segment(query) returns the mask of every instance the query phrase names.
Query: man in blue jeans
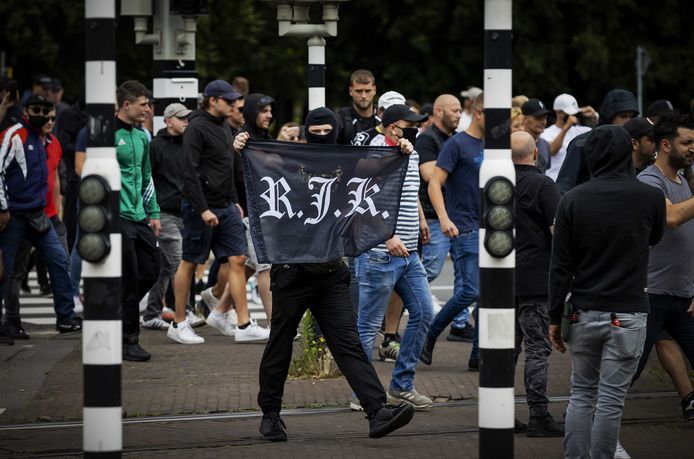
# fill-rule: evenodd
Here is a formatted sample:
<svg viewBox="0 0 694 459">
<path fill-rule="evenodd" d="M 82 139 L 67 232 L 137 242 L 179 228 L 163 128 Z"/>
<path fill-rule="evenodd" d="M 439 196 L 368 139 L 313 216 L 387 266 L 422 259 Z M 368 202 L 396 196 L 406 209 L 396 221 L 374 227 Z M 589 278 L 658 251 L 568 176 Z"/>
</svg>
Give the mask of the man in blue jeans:
<svg viewBox="0 0 694 459">
<path fill-rule="evenodd" d="M 426 272 L 416 252 L 420 225 L 425 219 L 419 210 L 418 197 L 419 180 L 418 155 L 416 151 L 411 153 L 406 176 L 402 191 L 399 210 L 394 237 L 355 259 L 356 276 L 359 282 L 359 311 L 357 325 L 363 349 L 370 361 L 373 353 L 373 344 L 382 322 L 390 298 L 393 290 L 399 295 L 409 313 L 409 319 L 400 344 L 400 351 L 393 370 L 391 383 L 387 394 L 389 403 L 408 402 L 417 410 L 428 409 L 432 404 L 432 400 L 418 393 L 414 386 L 414 377 L 417 361 L 423 345 L 433 313 Z M 384 113 L 382 119 L 386 144 L 395 147 L 403 138 L 413 142 L 417 132 L 416 123 L 428 118 L 411 111 L 407 105 L 396 104 L 389 107 Z"/>
<path fill-rule="evenodd" d="M 442 233 L 451 239 L 451 252 L 455 269 L 455 284 L 454 295 L 444 306 L 436 316 L 430 329 L 419 360 L 428 365 L 432 364 L 434 346 L 438 337 L 454 318 L 478 300 L 479 294 L 479 254 L 478 239 L 480 195 L 479 186 L 479 169 L 483 159 L 484 139 L 484 94 L 479 94 L 472 103 L 473 117 L 468 129 L 453 136 L 444 146 L 437 160 L 436 167 L 430 180 L 428 190 L 432 205 L 436 211 Z M 473 347 L 468 365 L 471 370 L 479 369 L 478 331 L 476 326 L 473 336 Z M 441 189 L 444 183 L 446 190 L 445 202 Z M 474 316 L 477 323 L 477 308 Z"/>
</svg>

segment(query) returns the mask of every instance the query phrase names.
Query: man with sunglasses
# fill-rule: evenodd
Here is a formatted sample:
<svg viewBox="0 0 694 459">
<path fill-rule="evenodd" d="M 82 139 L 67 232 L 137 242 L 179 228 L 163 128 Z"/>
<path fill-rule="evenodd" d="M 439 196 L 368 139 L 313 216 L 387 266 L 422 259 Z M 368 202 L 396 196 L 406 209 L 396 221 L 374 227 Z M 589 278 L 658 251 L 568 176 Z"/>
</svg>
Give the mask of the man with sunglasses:
<svg viewBox="0 0 694 459">
<path fill-rule="evenodd" d="M 2 253 L 4 265 L 8 273 L 12 271 L 17 250 L 22 240 L 26 238 L 39 252 L 46 262 L 52 285 L 54 304 L 57 320 L 56 328 L 60 333 L 81 331 L 82 319 L 76 316 L 70 290 L 67 254 L 56 233 L 55 229 L 44 212 L 48 187 L 48 165 L 46 148 L 42 139 L 42 129 L 48 122 L 54 107 L 44 96 L 32 95 L 27 100 L 21 121 L 4 131 L 0 136 L 0 249 Z M 0 282 L 0 298 L 4 298 L 7 277 Z"/>
</svg>

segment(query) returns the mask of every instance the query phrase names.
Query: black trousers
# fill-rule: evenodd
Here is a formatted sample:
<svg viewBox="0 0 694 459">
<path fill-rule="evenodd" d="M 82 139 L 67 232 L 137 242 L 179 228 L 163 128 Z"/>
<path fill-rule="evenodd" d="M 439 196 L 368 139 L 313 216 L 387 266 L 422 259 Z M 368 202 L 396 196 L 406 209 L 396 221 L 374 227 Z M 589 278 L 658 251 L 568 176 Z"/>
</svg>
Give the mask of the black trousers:
<svg viewBox="0 0 694 459">
<path fill-rule="evenodd" d="M 152 287 L 158 278 L 159 270 L 159 253 L 156 237 L 146 221 L 136 222 L 121 219 L 122 247 L 122 269 L 121 292 L 123 336 L 124 341 L 137 342 L 140 330 L 139 319 L 139 302 Z"/>
<path fill-rule="evenodd" d="M 260 363 L 258 403 L 264 413 L 280 412 L 283 393 L 292 355 L 293 341 L 300 321 L 307 308 L 312 312 L 322 331 L 327 344 L 336 362 L 368 415 L 374 415 L 386 402 L 385 391 L 377 376 L 376 372 L 363 351 L 356 326 L 356 320 L 349 291 L 350 273 L 346 265 L 342 264 L 333 272 L 317 274 L 308 272 L 299 265 L 273 265 L 270 272 L 273 304 L 270 336 Z"/>
</svg>

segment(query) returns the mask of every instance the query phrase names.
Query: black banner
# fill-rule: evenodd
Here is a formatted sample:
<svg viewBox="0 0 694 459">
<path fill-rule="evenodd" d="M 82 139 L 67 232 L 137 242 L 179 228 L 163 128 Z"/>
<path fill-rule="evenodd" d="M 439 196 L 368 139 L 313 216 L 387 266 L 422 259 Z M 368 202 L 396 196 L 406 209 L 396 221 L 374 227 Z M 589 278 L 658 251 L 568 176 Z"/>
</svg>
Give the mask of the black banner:
<svg viewBox="0 0 694 459">
<path fill-rule="evenodd" d="M 258 259 L 263 263 L 313 263 L 326 262 L 344 256 L 356 256 L 378 245 L 393 236 L 399 209 L 401 192 L 407 170 L 408 156 L 401 154 L 398 147 L 375 147 L 311 144 L 270 141 L 249 141 L 242 152 L 243 165 L 251 234 Z"/>
</svg>

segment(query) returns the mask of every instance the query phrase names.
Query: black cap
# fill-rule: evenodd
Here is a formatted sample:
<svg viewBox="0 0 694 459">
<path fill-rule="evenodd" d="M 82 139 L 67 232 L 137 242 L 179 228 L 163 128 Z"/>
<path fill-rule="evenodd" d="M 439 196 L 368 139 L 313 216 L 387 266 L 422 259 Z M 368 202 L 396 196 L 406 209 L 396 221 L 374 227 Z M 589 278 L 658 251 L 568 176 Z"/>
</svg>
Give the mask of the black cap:
<svg viewBox="0 0 694 459">
<path fill-rule="evenodd" d="M 539 99 L 533 98 L 523 104 L 521 108 L 523 115 L 526 115 L 540 117 L 551 113 Z"/>
<path fill-rule="evenodd" d="M 47 100 L 44 96 L 32 94 L 33 95 L 30 95 L 25 104 L 26 107 L 31 106 L 37 106 L 35 105 L 43 106 L 52 107 L 55 105 L 54 104 Z"/>
<path fill-rule="evenodd" d="M 421 114 L 430 116 L 433 115 L 433 104 L 431 103 L 426 103 L 421 106 L 420 112 Z"/>
<path fill-rule="evenodd" d="M 395 104 L 386 109 L 381 118 L 382 124 L 386 127 L 400 120 L 419 122 L 425 121 L 428 117 L 427 115 L 421 115 L 411 110 L 409 106 L 402 104 Z"/>
<path fill-rule="evenodd" d="M 646 119 L 642 117 L 637 117 L 629 120 L 623 127 L 628 131 L 631 138 L 637 140 L 644 136 L 648 136 L 654 139 L 654 128 L 652 124 Z"/>
<path fill-rule="evenodd" d="M 243 97 L 243 95 L 239 93 L 227 82 L 223 80 L 214 80 L 206 85 L 203 94 L 204 97 L 211 97 L 222 98 L 229 101 L 234 101 Z"/>
<path fill-rule="evenodd" d="M 63 89 L 62 83 L 61 83 L 60 79 L 56 78 L 52 78 L 51 89 L 52 91 L 57 92 Z"/>
<path fill-rule="evenodd" d="M 657 116 L 661 116 L 673 113 L 677 113 L 673 107 L 672 103 L 668 100 L 661 99 L 654 102 L 649 106 L 646 112 L 647 117 Z"/>
<path fill-rule="evenodd" d="M 34 79 L 33 85 L 39 85 L 46 89 L 50 89 L 52 86 L 52 80 L 50 76 L 43 74 L 36 76 Z"/>
</svg>

